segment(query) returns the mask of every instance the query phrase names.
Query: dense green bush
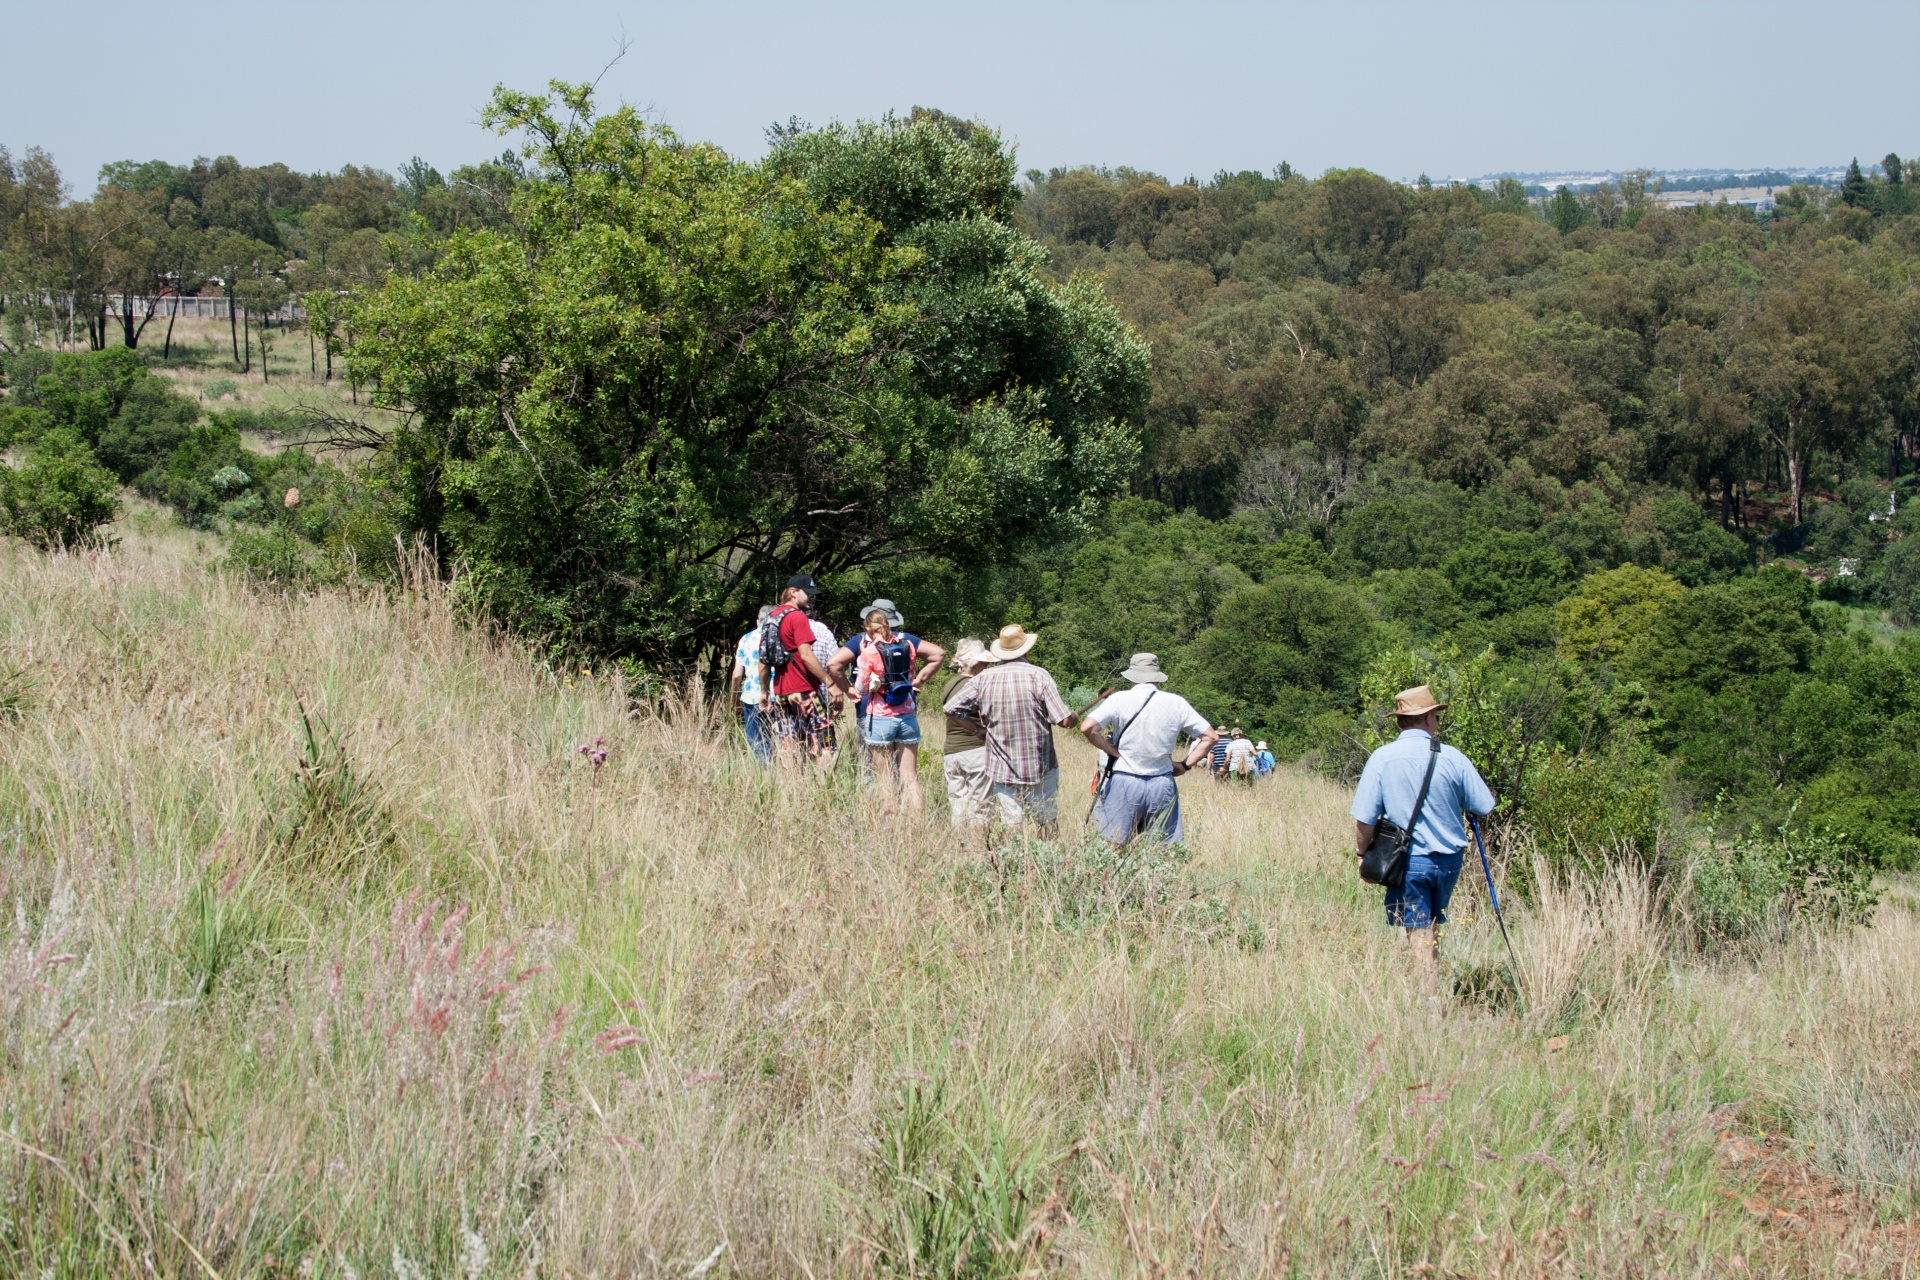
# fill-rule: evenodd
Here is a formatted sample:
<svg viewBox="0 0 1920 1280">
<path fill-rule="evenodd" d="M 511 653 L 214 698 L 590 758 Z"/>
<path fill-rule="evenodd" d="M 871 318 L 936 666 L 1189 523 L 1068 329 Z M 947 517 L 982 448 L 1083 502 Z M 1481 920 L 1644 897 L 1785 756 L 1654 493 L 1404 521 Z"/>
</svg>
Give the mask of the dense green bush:
<svg viewBox="0 0 1920 1280">
<path fill-rule="evenodd" d="M 1627 740 L 1606 752 L 1569 753 L 1555 749 L 1529 767 L 1524 798 L 1525 817 L 1540 853 L 1555 872 L 1571 869 L 1592 872 L 1616 860 L 1631 860 L 1652 868 L 1658 852 L 1662 800 L 1659 762 L 1642 743 Z"/>
<path fill-rule="evenodd" d="M 117 414 L 100 430 L 95 448 L 100 460 L 125 483 L 132 484 L 136 478 L 163 462 L 184 441 L 201 416 L 198 404 L 175 391 L 165 379 L 149 376 L 134 383 L 125 394 Z"/>
<path fill-rule="evenodd" d="M 1722 840 L 1711 830 L 1705 843 L 1691 854 L 1685 889 L 1676 904 L 1704 941 L 1734 941 L 1782 929 L 1794 919 L 1846 924 L 1867 922 L 1878 899 L 1870 868 L 1855 847 L 1829 831 L 1814 832 L 1789 826 L 1770 836 L 1752 835 Z"/>
<path fill-rule="evenodd" d="M 1376 646 L 1376 626 L 1362 594 L 1350 587 L 1318 577 L 1283 575 L 1231 595 L 1220 606 L 1216 622 L 1182 651 L 1174 673 L 1189 697 L 1219 720 L 1260 726 L 1277 741 L 1276 749 L 1293 755 L 1319 744 L 1328 736 L 1328 715 L 1338 724 L 1351 717 L 1352 693 Z"/>
<path fill-rule="evenodd" d="M 83 546 L 98 540 L 100 527 L 113 519 L 119 511 L 119 490 L 113 474 L 100 466 L 78 432 L 58 427 L 39 436 L 21 466 L 0 468 L 0 512 L 4 513 L 6 531 L 42 549 Z"/>
<path fill-rule="evenodd" d="M 0 403 L 0 450 L 15 445 L 28 444 L 53 426 L 52 418 L 45 410 L 29 406 Z"/>
</svg>

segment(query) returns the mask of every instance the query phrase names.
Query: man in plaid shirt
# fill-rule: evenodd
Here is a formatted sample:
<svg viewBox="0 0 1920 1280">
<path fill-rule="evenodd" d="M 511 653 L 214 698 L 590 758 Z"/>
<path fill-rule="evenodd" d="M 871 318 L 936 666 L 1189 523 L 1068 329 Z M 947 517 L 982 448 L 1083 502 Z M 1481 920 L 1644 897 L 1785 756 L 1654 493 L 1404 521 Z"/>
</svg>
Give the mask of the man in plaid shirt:
<svg viewBox="0 0 1920 1280">
<path fill-rule="evenodd" d="M 1052 737 L 1053 726 L 1073 728 L 1078 719 L 1062 698 L 1052 675 L 1025 659 L 1038 637 L 1013 623 L 1002 629 L 989 651 L 1000 661 L 982 671 L 956 701 L 946 707 L 948 714 L 978 724 L 986 739 L 986 765 L 997 817 L 1007 826 L 1035 823 L 1043 837 L 1052 839 L 1057 821 L 1058 760 Z"/>
</svg>

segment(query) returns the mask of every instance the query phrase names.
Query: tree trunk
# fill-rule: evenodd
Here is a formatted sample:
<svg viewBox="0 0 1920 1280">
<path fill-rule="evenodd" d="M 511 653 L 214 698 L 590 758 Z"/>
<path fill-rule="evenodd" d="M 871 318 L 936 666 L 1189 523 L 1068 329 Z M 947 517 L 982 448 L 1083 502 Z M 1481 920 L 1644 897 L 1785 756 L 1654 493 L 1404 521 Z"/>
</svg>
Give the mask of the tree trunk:
<svg viewBox="0 0 1920 1280">
<path fill-rule="evenodd" d="M 241 318 L 241 327 L 243 340 L 244 360 L 242 370 L 243 374 L 251 372 L 251 334 L 248 322 L 250 318 L 243 310 Z"/>
<path fill-rule="evenodd" d="M 1803 523 L 1803 494 L 1805 479 L 1805 458 L 1802 451 L 1783 450 L 1788 475 L 1793 523 L 1797 526 Z"/>
<path fill-rule="evenodd" d="M 326 358 L 325 367 L 325 381 L 330 383 L 333 377 L 333 373 L 331 355 L 331 331 L 329 331 L 329 341 L 325 349 Z"/>
<path fill-rule="evenodd" d="M 170 358 L 171 341 L 174 325 L 177 320 L 179 308 L 180 296 L 176 290 L 173 300 L 173 304 L 163 343 L 163 361 Z"/>
<path fill-rule="evenodd" d="M 230 287 L 225 291 L 229 307 L 230 335 L 233 359 L 237 366 L 241 361 L 240 345 L 237 329 L 236 309 L 232 291 Z"/>
<path fill-rule="evenodd" d="M 120 318 L 123 336 L 123 344 L 130 349 L 136 349 L 139 335 L 134 325 L 131 312 L 132 302 L 130 295 L 123 293 L 121 297 Z"/>
<path fill-rule="evenodd" d="M 310 376 L 318 374 L 316 349 L 310 321 L 308 325 L 309 335 L 310 357 Z"/>
</svg>

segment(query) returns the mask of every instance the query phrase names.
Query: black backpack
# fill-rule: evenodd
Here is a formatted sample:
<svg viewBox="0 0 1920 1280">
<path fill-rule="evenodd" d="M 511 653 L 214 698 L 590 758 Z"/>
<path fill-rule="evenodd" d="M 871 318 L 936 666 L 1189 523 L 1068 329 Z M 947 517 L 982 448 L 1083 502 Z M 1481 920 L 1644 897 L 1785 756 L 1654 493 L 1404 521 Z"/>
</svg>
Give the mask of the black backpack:
<svg viewBox="0 0 1920 1280">
<path fill-rule="evenodd" d="M 786 616 L 795 610 L 796 606 L 788 605 L 776 610 L 761 624 L 760 641 L 760 660 L 776 677 L 793 660 L 793 651 L 786 647 L 780 636 L 780 626 Z"/>
<path fill-rule="evenodd" d="M 882 662 L 881 694 L 888 705 L 898 706 L 907 701 L 913 692 L 912 677 L 913 652 L 906 640 L 896 635 L 893 640 L 878 644 L 876 648 Z"/>
</svg>

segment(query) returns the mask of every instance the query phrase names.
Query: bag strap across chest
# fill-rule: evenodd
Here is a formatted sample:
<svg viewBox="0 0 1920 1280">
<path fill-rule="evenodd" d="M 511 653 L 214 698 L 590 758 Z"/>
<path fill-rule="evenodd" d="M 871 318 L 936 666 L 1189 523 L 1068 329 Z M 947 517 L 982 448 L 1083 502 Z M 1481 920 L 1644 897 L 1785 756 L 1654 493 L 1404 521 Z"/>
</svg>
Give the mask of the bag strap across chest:
<svg viewBox="0 0 1920 1280">
<path fill-rule="evenodd" d="M 1441 744 L 1436 735 L 1430 735 L 1431 748 L 1422 784 L 1406 828 L 1408 840 L 1410 846 L 1417 829 L 1417 825 L 1426 802 L 1437 763 L 1440 756 Z"/>
</svg>

